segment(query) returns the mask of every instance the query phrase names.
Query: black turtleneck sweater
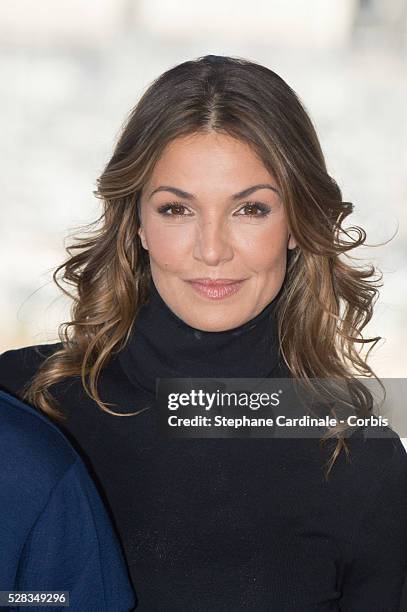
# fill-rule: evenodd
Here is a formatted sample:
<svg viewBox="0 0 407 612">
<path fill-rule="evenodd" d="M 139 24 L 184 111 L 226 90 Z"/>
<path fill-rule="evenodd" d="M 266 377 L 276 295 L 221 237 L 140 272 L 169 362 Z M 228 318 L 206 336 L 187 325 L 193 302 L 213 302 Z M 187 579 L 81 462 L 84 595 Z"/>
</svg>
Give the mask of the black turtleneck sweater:
<svg viewBox="0 0 407 612">
<path fill-rule="evenodd" d="M 152 283 L 149 302 L 141 309 L 126 347 L 107 364 L 100 377 L 99 389 L 102 400 L 113 403 L 111 410 L 124 413 L 151 406 L 136 416 L 123 417 L 106 414 L 85 393 L 77 376 L 50 388 L 69 418 L 61 427 L 84 458 L 108 509 L 124 549 L 138 601 L 137 612 L 234 612 L 240 610 L 283 612 L 398 612 L 407 563 L 407 454 L 400 440 L 390 429 L 388 438 L 350 437 L 351 463 L 341 453 L 326 483 L 322 471 L 334 448 L 334 441 L 321 451 L 317 439 L 253 438 L 162 439 L 158 434 L 155 401 L 155 380 L 159 377 L 284 377 L 290 375 L 278 356 L 275 312 L 278 296 L 255 317 L 237 328 L 221 332 L 207 332 L 192 328 L 171 311 Z M 7 351 L 0 356 L 0 386 L 17 395 L 45 357 L 61 346 L 57 343 Z"/>
</svg>

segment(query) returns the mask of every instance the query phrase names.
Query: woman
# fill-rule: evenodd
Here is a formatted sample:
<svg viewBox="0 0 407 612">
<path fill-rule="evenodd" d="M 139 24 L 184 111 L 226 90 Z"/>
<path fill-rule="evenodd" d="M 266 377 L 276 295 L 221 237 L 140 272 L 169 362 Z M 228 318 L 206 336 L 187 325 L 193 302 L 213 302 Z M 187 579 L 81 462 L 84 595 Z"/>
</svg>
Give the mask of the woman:
<svg viewBox="0 0 407 612">
<path fill-rule="evenodd" d="M 342 222 L 352 209 L 328 173 L 315 130 L 296 94 L 277 74 L 258 64 L 237 58 L 206 56 L 169 69 L 149 87 L 129 117 L 95 192 L 105 205 L 98 230 L 68 249 L 69 259 L 55 270 L 54 279 L 65 292 L 57 273 L 74 288 L 72 320 L 61 326 L 59 343 L 7 351 L 0 360 L 1 383 L 55 419 L 86 458 L 122 540 L 141 611 L 196 611 L 269 610 L 387 612 L 398 609 L 407 561 L 407 457 L 398 435 L 384 438 L 349 436 L 346 427 L 335 428 L 322 445 L 315 439 L 164 439 L 158 435 L 155 384 L 157 378 L 230 377 L 373 377 L 374 373 L 356 348 L 379 338 L 361 339 L 361 330 L 371 317 L 376 290 L 371 271 L 356 270 L 338 256 L 364 243 L 365 233 L 357 227 L 358 238 L 341 239 Z"/>
<path fill-rule="evenodd" d="M 128 577 L 122 553 L 100 497 L 80 458 L 58 428 L 46 416 L 7 393 L 0 391 L 0 458 L 2 469 L 0 477 L 0 503 L 1 513 L 0 536 L 0 589 L 3 593 L 0 606 L 15 610 L 29 603 L 31 609 L 40 610 L 46 604 L 56 610 L 68 606 L 71 611 L 126 612 L 134 608 L 135 599 Z"/>
</svg>

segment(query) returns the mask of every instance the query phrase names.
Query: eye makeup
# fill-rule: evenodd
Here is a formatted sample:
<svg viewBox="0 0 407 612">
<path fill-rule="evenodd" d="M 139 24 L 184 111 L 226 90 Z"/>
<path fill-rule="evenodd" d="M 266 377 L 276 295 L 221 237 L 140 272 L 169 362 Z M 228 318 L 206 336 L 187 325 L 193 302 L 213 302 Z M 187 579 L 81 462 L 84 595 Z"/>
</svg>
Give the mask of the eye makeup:
<svg viewBox="0 0 407 612">
<path fill-rule="evenodd" d="M 270 214 L 273 210 L 269 206 L 257 201 L 250 201 L 245 203 L 239 210 L 238 212 L 250 208 L 251 210 L 255 210 L 258 212 L 255 214 L 238 214 L 237 216 L 252 218 L 261 218 L 265 217 Z M 179 211 L 184 210 L 188 210 L 186 206 L 180 202 L 175 201 L 167 204 L 162 205 L 157 208 L 157 212 L 163 216 L 172 217 L 190 217 L 194 215 L 188 214 L 168 214 L 172 211 L 178 210 Z"/>
</svg>

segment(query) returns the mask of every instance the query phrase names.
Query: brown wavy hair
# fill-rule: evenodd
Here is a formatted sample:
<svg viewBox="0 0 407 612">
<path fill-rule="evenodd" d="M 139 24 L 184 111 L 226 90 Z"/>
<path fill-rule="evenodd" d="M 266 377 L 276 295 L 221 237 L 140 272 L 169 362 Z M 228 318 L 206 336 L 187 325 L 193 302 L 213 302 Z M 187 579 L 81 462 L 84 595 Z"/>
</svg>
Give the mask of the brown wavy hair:
<svg viewBox="0 0 407 612">
<path fill-rule="evenodd" d="M 298 246 L 289 252 L 284 287 L 278 306 L 278 331 L 281 355 L 293 376 L 308 380 L 314 377 L 354 380 L 358 377 L 378 378 L 367 363 L 369 352 L 382 337 L 363 338 L 361 332 L 371 318 L 380 283 L 373 265 L 364 268 L 347 261 L 349 251 L 365 243 L 367 233 L 358 226 L 343 229 L 343 222 L 353 209 L 353 203 L 343 201 L 340 187 L 329 174 L 315 129 L 303 104 L 293 90 L 278 74 L 258 63 L 237 57 L 205 56 L 179 64 L 163 73 L 145 91 L 123 125 L 111 158 L 98 179 L 94 195 L 102 201 L 103 211 L 99 219 L 84 228 L 85 236 L 77 238 L 66 250 L 69 256 L 53 273 L 53 279 L 60 289 L 72 299 L 71 320 L 60 325 L 58 333 L 62 347 L 45 359 L 24 391 L 23 398 L 54 419 L 65 419 L 48 388 L 69 377 L 80 376 L 85 391 L 102 409 L 116 416 L 129 416 L 111 411 L 99 396 L 97 386 L 99 373 L 110 358 L 125 346 L 139 309 L 148 298 L 148 284 L 151 276 L 148 254 L 143 248 L 138 234 L 140 194 L 164 148 L 175 138 L 195 133 L 214 131 L 232 136 L 249 144 L 275 178 L 281 191 L 289 226 Z M 335 437 L 337 443 L 328 465 L 328 475 L 342 448 L 349 454 L 345 439 L 348 426 L 343 424 L 329 430 L 320 442 Z M 370 392 L 359 390 L 356 394 L 359 414 L 368 415 L 372 408 Z M 373 343 L 364 359 L 360 353 L 365 343 Z"/>
</svg>

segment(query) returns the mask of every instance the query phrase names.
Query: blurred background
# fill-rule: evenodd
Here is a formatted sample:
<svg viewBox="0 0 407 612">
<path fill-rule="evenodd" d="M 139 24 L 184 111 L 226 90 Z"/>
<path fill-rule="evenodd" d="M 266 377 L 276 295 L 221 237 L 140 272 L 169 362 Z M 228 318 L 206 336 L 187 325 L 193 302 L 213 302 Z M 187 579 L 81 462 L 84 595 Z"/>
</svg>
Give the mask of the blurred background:
<svg viewBox="0 0 407 612">
<path fill-rule="evenodd" d="M 259 61 L 279 74 L 300 95 L 317 129 L 330 173 L 343 191 L 343 199 L 354 202 L 356 212 L 346 220 L 347 225 L 360 224 L 366 231 L 369 245 L 391 240 L 381 247 L 363 247 L 354 252 L 359 264 L 372 262 L 384 273 L 384 286 L 365 334 L 384 337 L 371 354 L 370 363 L 381 377 L 407 377 L 407 312 L 407 141 L 407 0 L 258 0 L 250 3 L 240 0 L 210 0 L 186 3 L 181 0 L 42 0 L 2 0 L 0 7 L 0 111 L 2 168 L 0 213 L 2 253 L 0 311 L 1 329 L 0 352 L 26 345 L 57 341 L 57 325 L 69 317 L 69 302 L 52 283 L 51 272 L 63 261 L 70 234 L 78 233 L 77 228 L 97 218 L 102 209 L 92 193 L 96 179 L 108 159 L 125 118 L 149 83 L 166 69 L 183 61 L 210 53 L 239 56 Z"/>
</svg>

